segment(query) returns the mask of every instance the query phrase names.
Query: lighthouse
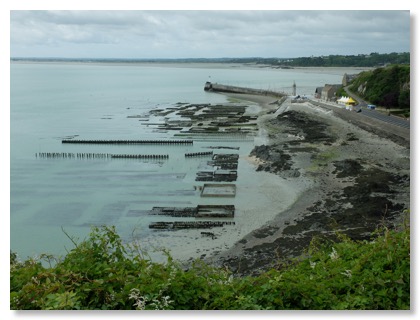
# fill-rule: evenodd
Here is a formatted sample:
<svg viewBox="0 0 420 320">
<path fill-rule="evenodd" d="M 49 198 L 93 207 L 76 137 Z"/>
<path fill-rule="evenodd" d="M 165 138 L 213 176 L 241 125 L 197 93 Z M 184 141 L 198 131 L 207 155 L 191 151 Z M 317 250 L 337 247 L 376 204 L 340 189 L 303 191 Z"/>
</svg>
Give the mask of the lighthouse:
<svg viewBox="0 0 420 320">
<path fill-rule="evenodd" d="M 292 96 L 296 96 L 296 85 L 295 80 L 292 87 Z"/>
</svg>

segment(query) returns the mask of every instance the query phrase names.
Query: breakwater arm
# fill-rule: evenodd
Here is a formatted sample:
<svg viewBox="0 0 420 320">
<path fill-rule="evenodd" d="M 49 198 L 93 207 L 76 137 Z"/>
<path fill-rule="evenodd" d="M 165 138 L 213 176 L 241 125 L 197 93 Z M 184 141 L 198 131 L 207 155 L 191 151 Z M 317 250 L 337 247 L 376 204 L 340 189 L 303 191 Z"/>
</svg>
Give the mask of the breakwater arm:
<svg viewBox="0 0 420 320">
<path fill-rule="evenodd" d="M 242 94 L 263 95 L 268 96 L 283 97 L 288 95 L 286 93 L 267 90 L 251 88 L 226 85 L 216 83 L 206 82 L 204 88 L 205 91 L 214 92 L 237 93 Z"/>
</svg>

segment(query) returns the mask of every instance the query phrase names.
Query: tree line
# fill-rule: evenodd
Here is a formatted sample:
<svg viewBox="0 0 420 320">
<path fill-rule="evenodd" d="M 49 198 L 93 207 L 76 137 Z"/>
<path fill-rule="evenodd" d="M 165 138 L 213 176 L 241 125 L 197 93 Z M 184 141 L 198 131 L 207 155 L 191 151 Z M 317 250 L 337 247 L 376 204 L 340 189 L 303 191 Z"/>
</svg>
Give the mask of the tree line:
<svg viewBox="0 0 420 320">
<path fill-rule="evenodd" d="M 147 62 L 150 63 L 191 63 L 195 62 L 200 63 L 238 63 L 259 64 L 270 65 L 276 67 L 341 67 L 376 67 L 391 64 L 410 64 L 410 52 L 382 54 L 374 52 L 369 54 L 347 55 L 339 55 L 317 56 L 290 58 L 280 58 L 276 57 L 266 58 L 261 57 L 227 58 L 196 58 L 174 59 L 133 59 L 115 58 L 111 59 L 97 58 L 92 59 L 76 58 L 22 58 L 12 57 L 10 61 L 32 61 L 55 62 L 71 61 L 74 62 L 91 62 L 122 63 L 120 62 L 129 63 Z"/>
<path fill-rule="evenodd" d="M 384 66 L 388 64 L 410 64 L 410 53 L 406 52 L 402 53 L 394 53 L 384 54 L 375 53 L 352 55 L 336 55 L 303 57 L 292 59 L 278 60 L 276 64 L 285 66 L 298 67 L 298 66 L 303 67 L 373 67 Z"/>
<path fill-rule="evenodd" d="M 387 67 L 377 68 L 371 71 L 365 71 L 360 73 L 351 83 L 349 89 L 372 103 L 388 108 L 410 109 L 410 65 L 392 65 Z"/>
</svg>

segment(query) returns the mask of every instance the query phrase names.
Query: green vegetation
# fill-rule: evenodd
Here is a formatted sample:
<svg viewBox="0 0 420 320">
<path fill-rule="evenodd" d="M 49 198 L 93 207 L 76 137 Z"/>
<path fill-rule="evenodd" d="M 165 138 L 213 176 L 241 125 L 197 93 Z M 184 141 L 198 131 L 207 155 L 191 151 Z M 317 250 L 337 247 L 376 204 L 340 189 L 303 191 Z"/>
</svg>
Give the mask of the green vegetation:
<svg viewBox="0 0 420 320">
<path fill-rule="evenodd" d="M 304 256 L 290 263 L 281 270 L 272 270 L 255 277 L 234 278 L 227 270 L 211 267 L 198 260 L 187 271 L 169 256 L 165 264 L 154 263 L 145 257 L 138 245 L 124 246 L 113 227 L 92 228 L 89 238 L 75 246 L 62 261 L 53 261 L 53 257 L 46 255 L 40 257 L 46 261 L 55 263 L 46 267 L 36 260 L 18 261 L 15 254 L 11 254 L 10 267 L 10 299 L 11 309 L 88 309 L 92 310 L 109 309 L 154 309 L 194 310 L 217 309 L 221 310 L 270 309 L 290 309 L 294 310 L 309 309 L 340 309 L 344 310 L 361 309 L 410 309 L 410 238 L 409 225 L 393 232 L 385 228 L 376 234 L 373 241 L 354 242 L 342 235 L 338 244 L 315 238 Z"/>
<path fill-rule="evenodd" d="M 338 55 L 318 56 L 291 58 L 232 58 L 222 62 L 239 63 L 253 63 L 269 65 L 280 67 L 339 67 L 377 67 L 389 64 L 410 64 L 410 53 L 406 52 L 402 53 L 394 53 L 384 54 L 375 53 L 352 55 Z"/>
<path fill-rule="evenodd" d="M 323 167 L 327 165 L 333 161 L 338 155 L 338 151 L 333 148 L 329 148 L 328 150 L 317 153 L 314 153 L 311 157 L 311 166 L 306 169 L 307 171 L 312 172 L 318 172 Z"/>
<path fill-rule="evenodd" d="M 336 94 L 335 94 L 337 98 L 339 98 L 343 96 L 348 96 L 347 92 L 345 91 L 344 87 L 340 87 L 336 92 Z"/>
<path fill-rule="evenodd" d="M 372 103 L 388 108 L 393 108 L 410 109 L 410 65 L 393 65 L 390 66 L 360 73 L 352 82 L 349 88 L 352 91 L 360 95 L 364 98 Z"/>
<path fill-rule="evenodd" d="M 383 66 L 387 64 L 410 64 L 410 53 L 404 52 L 406 53 L 394 53 L 386 54 L 372 53 L 368 55 L 363 54 L 355 55 L 333 55 L 317 57 L 304 57 L 279 61 L 279 63 L 285 66 L 314 67 L 374 67 Z"/>
</svg>

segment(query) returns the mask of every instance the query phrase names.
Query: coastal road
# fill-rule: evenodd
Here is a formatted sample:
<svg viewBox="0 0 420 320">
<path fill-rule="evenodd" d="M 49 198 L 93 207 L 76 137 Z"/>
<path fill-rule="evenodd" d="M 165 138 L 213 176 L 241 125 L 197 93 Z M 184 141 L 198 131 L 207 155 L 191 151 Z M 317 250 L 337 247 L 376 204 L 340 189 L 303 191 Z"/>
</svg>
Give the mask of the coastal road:
<svg viewBox="0 0 420 320">
<path fill-rule="evenodd" d="M 386 115 L 374 110 L 370 110 L 365 107 L 361 107 L 362 111 L 360 112 L 350 111 L 340 107 L 338 105 L 330 103 L 326 103 L 316 100 L 309 99 L 309 102 L 314 105 L 333 111 L 335 115 L 364 129 L 390 139 L 400 144 L 409 145 L 410 143 L 410 122 L 406 120 L 393 116 Z"/>
<path fill-rule="evenodd" d="M 360 117 L 366 117 L 375 119 L 397 126 L 404 128 L 410 129 L 410 122 L 402 118 L 391 115 L 387 115 L 377 111 L 368 109 L 363 103 L 361 103 L 353 108 L 357 110 L 361 109 L 361 112 L 357 112 Z M 311 100 L 311 103 L 315 105 L 330 109 L 335 108 L 342 110 L 344 109 L 337 105 L 325 103 L 319 101 Z M 347 112 L 352 112 L 348 110 L 344 110 Z"/>
<path fill-rule="evenodd" d="M 348 86 L 347 86 L 343 88 L 346 91 L 347 95 L 353 98 L 353 99 L 359 103 L 356 107 L 362 110 L 363 116 L 365 116 L 381 120 L 382 121 L 398 126 L 405 128 L 410 128 L 410 122 L 402 118 L 391 115 L 387 115 L 382 113 L 375 110 L 368 109 L 367 107 L 368 103 L 359 96 L 353 93 L 348 90 Z"/>
<path fill-rule="evenodd" d="M 382 121 L 398 126 L 409 129 L 410 127 L 410 122 L 404 119 L 391 115 L 386 115 L 375 110 L 371 110 L 361 106 L 362 112 L 359 113 L 363 116 L 365 116 L 381 120 Z"/>
</svg>

